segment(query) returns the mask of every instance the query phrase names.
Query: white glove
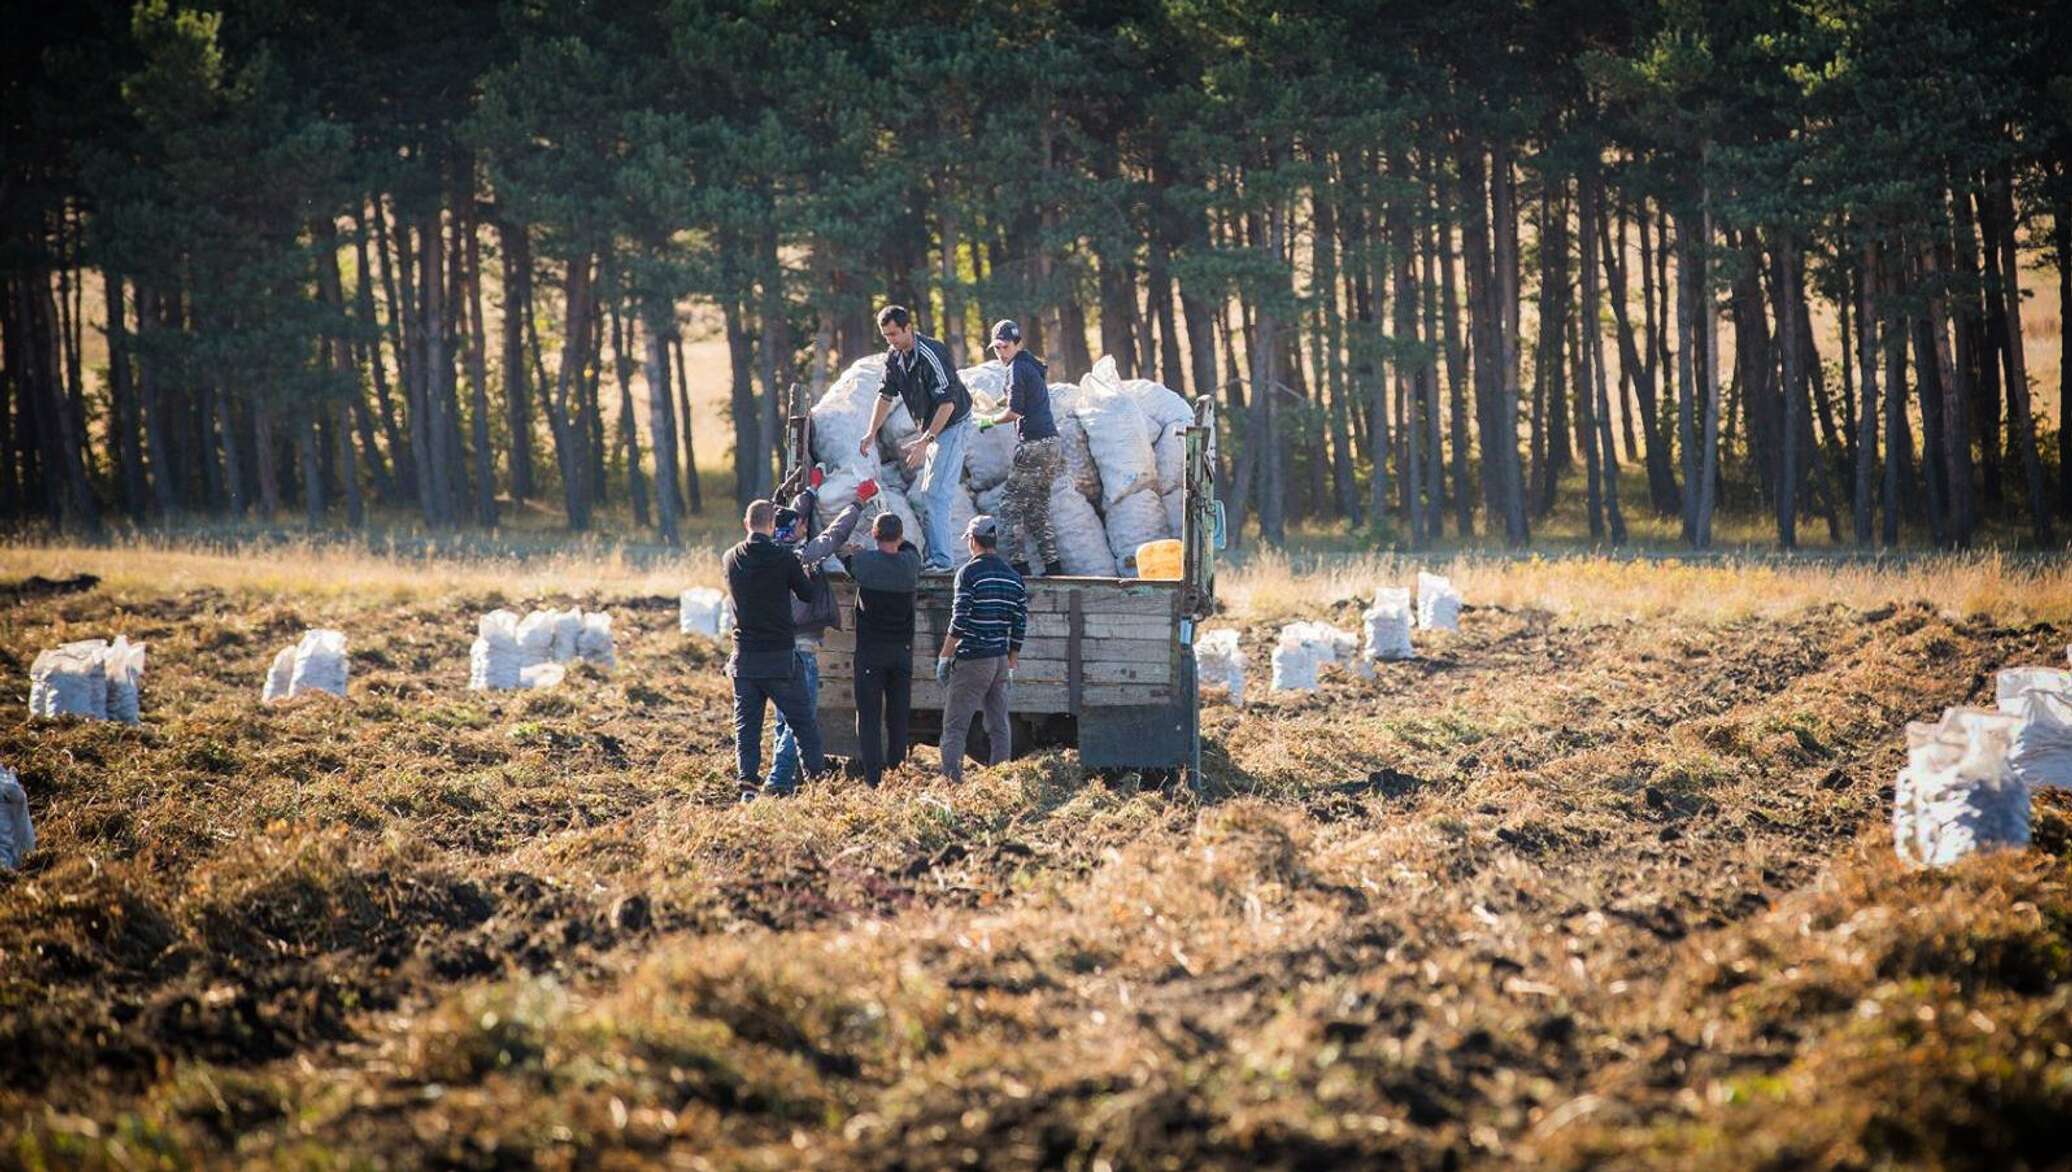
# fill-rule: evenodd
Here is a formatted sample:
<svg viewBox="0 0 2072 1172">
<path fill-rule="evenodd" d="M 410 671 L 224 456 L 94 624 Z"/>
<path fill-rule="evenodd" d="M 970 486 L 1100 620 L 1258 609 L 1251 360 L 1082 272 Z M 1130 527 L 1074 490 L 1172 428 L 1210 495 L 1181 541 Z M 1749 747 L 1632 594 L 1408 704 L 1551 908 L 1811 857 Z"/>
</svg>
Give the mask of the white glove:
<svg viewBox="0 0 2072 1172">
<path fill-rule="evenodd" d="M 936 664 L 936 670 L 935 674 L 938 684 L 947 686 L 950 678 L 952 662 L 951 657 L 938 657 Z"/>
</svg>

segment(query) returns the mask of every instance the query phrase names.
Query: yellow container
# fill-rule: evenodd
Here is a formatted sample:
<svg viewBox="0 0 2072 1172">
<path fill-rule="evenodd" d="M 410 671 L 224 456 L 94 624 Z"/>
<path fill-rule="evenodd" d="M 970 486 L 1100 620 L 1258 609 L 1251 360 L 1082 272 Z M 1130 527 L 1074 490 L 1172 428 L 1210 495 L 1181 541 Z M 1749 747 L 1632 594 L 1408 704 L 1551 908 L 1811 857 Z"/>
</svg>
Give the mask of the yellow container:
<svg viewBox="0 0 2072 1172">
<path fill-rule="evenodd" d="M 1183 545 L 1179 539 L 1162 539 L 1141 544 L 1137 549 L 1135 558 L 1139 579 L 1177 581 L 1183 577 Z"/>
</svg>

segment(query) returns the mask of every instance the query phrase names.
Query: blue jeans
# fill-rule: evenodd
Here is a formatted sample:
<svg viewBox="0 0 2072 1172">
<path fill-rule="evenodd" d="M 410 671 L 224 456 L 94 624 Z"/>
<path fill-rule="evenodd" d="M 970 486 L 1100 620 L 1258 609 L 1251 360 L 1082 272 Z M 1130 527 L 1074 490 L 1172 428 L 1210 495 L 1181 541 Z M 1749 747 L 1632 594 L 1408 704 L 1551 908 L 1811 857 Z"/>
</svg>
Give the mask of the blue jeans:
<svg viewBox="0 0 2072 1172">
<path fill-rule="evenodd" d="M 765 788 L 774 793 L 788 793 L 796 787 L 800 755 L 798 739 L 781 708 L 775 717 L 772 767 Z M 794 679 L 802 681 L 807 705 L 817 714 L 819 675 L 816 652 L 797 650 L 794 654 L 799 668 Z"/>
<path fill-rule="evenodd" d="M 950 504 L 953 492 L 959 488 L 967 443 L 975 427 L 970 416 L 943 431 L 929 448 L 924 467 L 914 489 L 922 503 L 922 520 L 926 545 L 925 568 L 949 569 L 954 561 L 953 543 L 960 535 L 950 533 Z"/>
</svg>

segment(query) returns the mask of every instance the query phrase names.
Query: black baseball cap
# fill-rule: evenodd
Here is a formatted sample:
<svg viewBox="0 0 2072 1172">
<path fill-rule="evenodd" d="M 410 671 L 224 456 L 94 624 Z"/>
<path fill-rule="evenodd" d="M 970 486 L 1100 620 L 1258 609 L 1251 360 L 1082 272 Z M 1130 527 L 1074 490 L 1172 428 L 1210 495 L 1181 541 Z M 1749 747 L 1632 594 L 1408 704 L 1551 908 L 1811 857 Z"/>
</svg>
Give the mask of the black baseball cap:
<svg viewBox="0 0 2072 1172">
<path fill-rule="evenodd" d="M 991 341 L 996 342 L 1020 342 L 1023 336 L 1021 329 L 1017 323 L 1010 319 L 1001 319 L 994 324 L 991 331 Z"/>
</svg>

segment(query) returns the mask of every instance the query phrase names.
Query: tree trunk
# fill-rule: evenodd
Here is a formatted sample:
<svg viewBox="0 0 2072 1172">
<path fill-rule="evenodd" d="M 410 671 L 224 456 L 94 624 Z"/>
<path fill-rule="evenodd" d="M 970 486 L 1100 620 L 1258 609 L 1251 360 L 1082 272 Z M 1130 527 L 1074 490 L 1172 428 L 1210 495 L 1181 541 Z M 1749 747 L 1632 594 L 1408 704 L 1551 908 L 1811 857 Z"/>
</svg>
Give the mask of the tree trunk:
<svg viewBox="0 0 2072 1172">
<path fill-rule="evenodd" d="M 631 352 L 635 330 L 626 320 L 621 310 L 618 283 L 610 274 L 603 280 L 610 294 L 606 306 L 610 321 L 610 335 L 613 348 L 613 367 L 619 392 L 619 406 L 616 433 L 616 454 L 625 461 L 629 498 L 632 504 L 636 526 L 646 528 L 651 522 L 646 478 L 642 469 L 640 445 L 631 380 L 636 364 Z M 663 449 L 655 448 L 657 466 L 664 462 Z M 651 430 L 657 422 L 650 418 Z"/>
<path fill-rule="evenodd" d="M 1716 316 L 1711 289 L 1711 258 L 1715 236 L 1709 183 L 1701 188 L 1700 240 L 1695 250 L 1698 270 L 1694 306 L 1698 320 L 1698 375 L 1704 398 L 1704 410 L 1697 438 L 1702 454 L 1697 508 L 1695 512 L 1695 548 L 1706 549 L 1711 546 L 1712 520 L 1718 494 L 1718 442 L 1720 418 L 1720 394 L 1717 358 Z"/>
<path fill-rule="evenodd" d="M 1796 549 L 1796 522 L 1800 425 L 1805 413 L 1805 381 L 1801 367 L 1797 318 L 1798 256 L 1792 232 L 1779 230 L 1773 249 L 1773 295 L 1778 316 L 1777 329 L 1781 369 L 1781 415 L 1778 439 L 1780 444 L 1775 500 L 1779 544 L 1784 550 Z"/>
<path fill-rule="evenodd" d="M 591 482 L 587 451 L 589 442 L 578 414 L 571 409 L 582 397 L 579 385 L 589 358 L 593 288 L 589 272 L 594 256 L 581 251 L 568 262 L 565 281 L 562 353 L 553 388 L 544 387 L 550 429 L 553 434 L 570 530 L 581 533 L 590 527 Z"/>
<path fill-rule="evenodd" d="M 960 260 L 961 242 L 961 222 L 958 204 L 945 176 L 941 186 L 942 197 L 934 201 L 938 214 L 940 237 L 940 278 L 944 310 L 941 328 L 943 341 L 953 355 L 963 355 L 965 351 L 964 334 L 966 310 Z"/>
<path fill-rule="evenodd" d="M 2032 536 L 2039 547 L 2049 549 L 2054 543 L 2053 525 L 2035 433 L 2023 345 L 2021 286 L 2010 168 L 2003 163 L 1995 177 L 1991 193 L 1996 205 L 1994 218 L 1998 239 L 1991 244 L 1991 252 L 1997 256 L 2000 293 L 2005 307 L 2001 319 L 2003 333 L 2000 348 L 2006 367 L 2006 382 L 2013 442 L 2022 463 L 2032 527 Z M 2072 422 L 2061 414 L 2059 424 L 2061 437 L 2072 428 Z M 2072 478 L 2072 467 L 2060 466 L 2060 479 Z"/>
<path fill-rule="evenodd" d="M 766 497 L 774 491 L 773 459 L 780 456 L 786 407 L 779 352 L 787 350 L 788 322 L 774 220 L 765 222 L 758 249 L 761 303 L 758 366 L 764 395 L 761 406 L 763 449 L 755 454 L 755 496 Z"/>
<path fill-rule="evenodd" d="M 1879 394 L 1877 368 L 1878 356 L 1875 301 L 1876 261 L 1875 244 L 1864 243 L 1857 275 L 1856 341 L 1861 382 L 1858 396 L 1859 414 L 1854 455 L 1853 536 L 1857 545 L 1867 548 L 1873 543 L 1878 445 Z M 1848 338 L 1843 338 L 1845 361 L 1847 366 Z"/>
<path fill-rule="evenodd" d="M 676 379 L 676 390 L 684 465 L 684 479 L 689 511 L 693 514 L 702 514 L 703 508 L 701 479 L 696 459 L 693 432 L 693 415 L 688 389 L 688 383 L 682 338 L 679 330 L 672 328 L 670 335 L 670 345 L 674 360 Z"/>
<path fill-rule="evenodd" d="M 474 447 L 474 508 L 477 524 L 494 528 L 498 520 L 495 489 L 494 458 L 490 435 L 490 412 L 486 350 L 488 344 L 482 287 L 478 221 L 474 214 L 470 213 L 457 220 L 456 229 L 464 233 L 465 290 L 468 340 L 467 367 L 470 384 L 471 440 Z"/>
<path fill-rule="evenodd" d="M 1441 273 L 1441 320 L 1449 389 L 1450 450 L 1457 532 L 1463 542 L 1473 538 L 1474 499 L 1469 468 L 1471 440 L 1466 382 L 1466 355 L 1459 324 L 1460 302 L 1458 292 L 1452 218 L 1443 209 L 1459 206 L 1451 180 L 1446 180 L 1449 190 L 1441 191 L 1430 177 L 1439 169 L 1431 156 L 1426 156 L 1427 183 L 1441 204 L 1431 218 L 1432 249 Z"/>
<path fill-rule="evenodd" d="M 761 487 L 757 477 L 757 465 L 763 446 L 761 427 L 753 386 L 754 358 L 753 343 L 745 323 L 746 311 L 743 294 L 725 298 L 723 309 L 730 360 L 731 383 L 730 404 L 734 435 L 734 464 L 737 504 L 743 507 L 758 497 Z"/>
<path fill-rule="evenodd" d="M 1641 338 L 1636 342 L 1628 311 L 1628 290 L 1624 248 L 1616 251 L 1602 221 L 1599 225 L 1598 238 L 1621 356 L 1622 382 L 1629 382 L 1635 392 L 1647 475 L 1651 509 L 1660 516 L 1676 515 L 1680 508 L 1679 494 L 1671 464 L 1668 439 L 1663 435 L 1657 396 L 1657 370 L 1651 341 L 1655 309 L 1648 275 L 1649 235 L 1644 216 L 1639 231 L 1641 250 L 1644 315 Z"/>
<path fill-rule="evenodd" d="M 1323 358 L 1319 378 L 1330 398 L 1330 445 L 1333 497 L 1338 520 L 1356 526 L 1360 511 L 1350 431 L 1351 407 L 1347 398 L 1346 373 L 1342 358 L 1343 330 L 1337 295 L 1338 275 L 1338 229 L 1335 205 L 1327 195 L 1317 194 L 1313 227 L 1312 278 L 1319 314 L 1315 337 Z"/>
<path fill-rule="evenodd" d="M 141 519 L 149 508 L 140 441 L 139 415 L 131 372 L 128 341 L 125 281 L 119 272 L 103 270 L 106 320 L 105 333 L 108 348 L 111 413 L 109 425 L 119 471 L 125 512 L 133 519 Z"/>
<path fill-rule="evenodd" d="M 1944 424 L 1944 455 L 1947 467 L 1948 540 L 1957 548 L 1968 548 L 1975 523 L 1976 512 L 1972 494 L 1972 466 L 1968 420 L 1970 389 L 1966 370 L 1954 362 L 1946 323 L 1951 321 L 1936 244 L 1924 244 L 1920 251 L 1928 297 L 1928 321 L 1932 345 L 1932 355 L 1943 390 Z"/>
<path fill-rule="evenodd" d="M 676 481 L 676 436 L 675 411 L 671 390 L 669 340 L 674 333 L 674 306 L 654 297 L 646 307 L 645 350 L 652 446 L 655 453 L 655 495 L 658 538 L 671 547 L 680 543 L 677 513 L 679 497 Z"/>
</svg>

